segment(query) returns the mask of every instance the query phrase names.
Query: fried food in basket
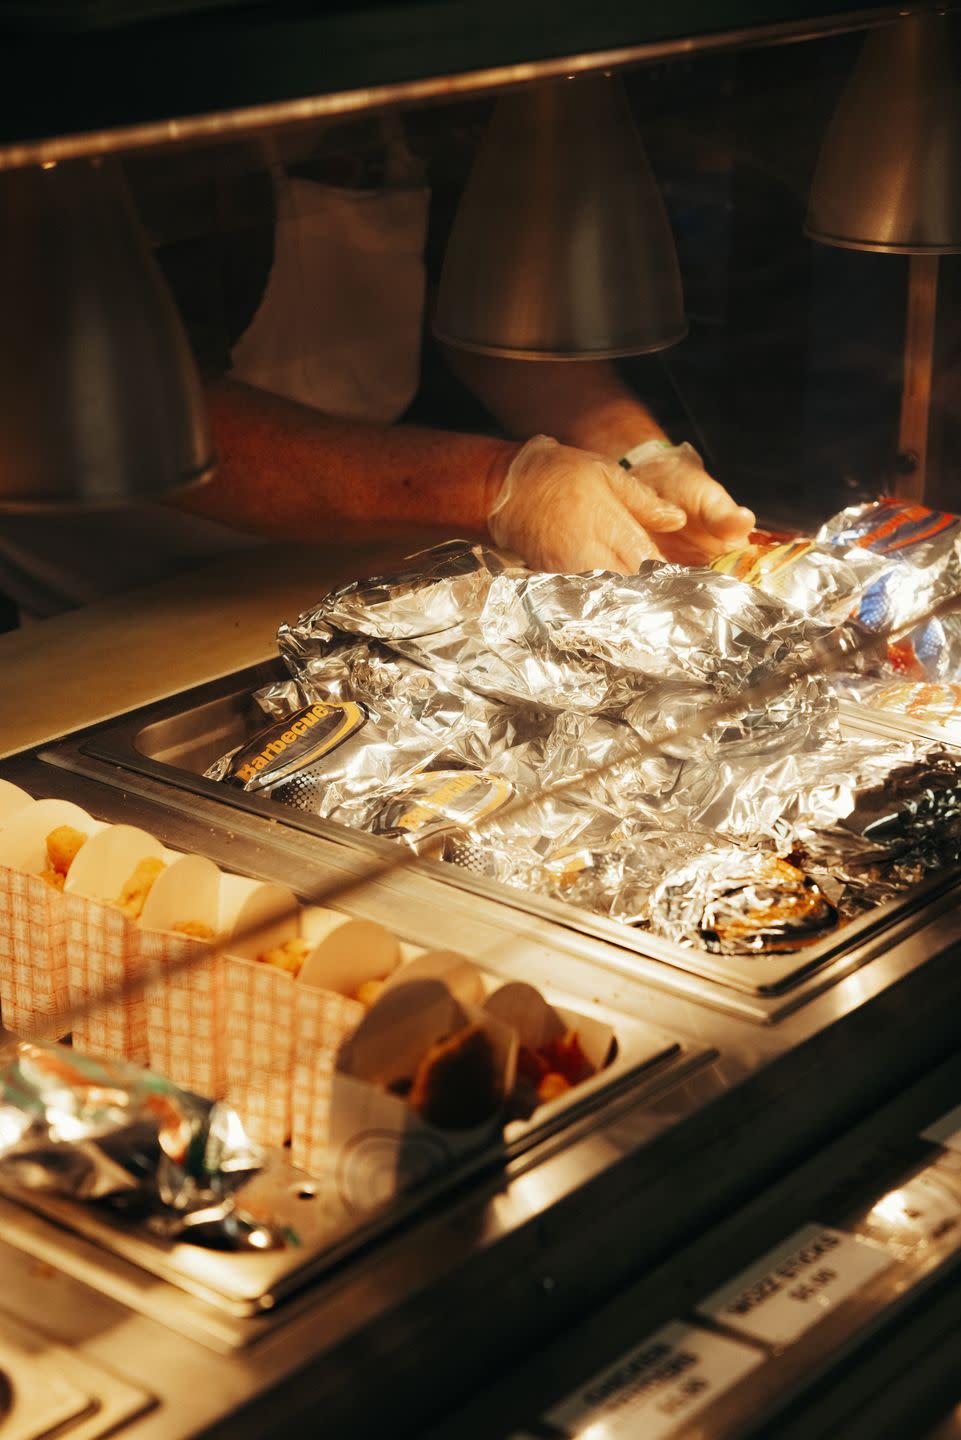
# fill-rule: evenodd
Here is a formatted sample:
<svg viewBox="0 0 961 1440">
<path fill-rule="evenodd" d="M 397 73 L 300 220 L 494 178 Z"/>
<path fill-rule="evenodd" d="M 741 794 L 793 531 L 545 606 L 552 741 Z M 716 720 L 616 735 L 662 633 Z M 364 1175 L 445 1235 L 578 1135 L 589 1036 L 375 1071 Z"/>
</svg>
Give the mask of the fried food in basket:
<svg viewBox="0 0 961 1440">
<path fill-rule="evenodd" d="M 174 932 L 190 938 L 201 940 L 212 940 L 215 935 L 214 929 L 205 923 L 197 921 L 183 921 L 176 924 L 171 928 Z"/>
<path fill-rule="evenodd" d="M 369 1010 L 379 998 L 384 989 L 385 981 L 377 979 L 363 981 L 356 991 L 354 998 Z"/>
<path fill-rule="evenodd" d="M 86 834 L 69 825 L 57 826 L 46 838 L 46 848 L 48 867 L 41 872 L 41 878 L 58 890 L 62 890 L 67 873 L 78 852 L 86 842 Z"/>
<path fill-rule="evenodd" d="M 563 1036 L 538 1047 L 521 1046 L 518 1057 L 517 1078 L 519 1085 L 535 1093 L 538 1105 L 560 1097 L 574 1086 L 596 1074 L 594 1065 L 585 1057 L 577 1031 L 567 1030 Z"/>
<path fill-rule="evenodd" d="M 545 1104 L 566 1094 L 572 1087 L 570 1083 L 563 1075 L 558 1072 L 551 1071 L 544 1076 L 537 1088 L 537 1098 L 538 1104 Z"/>
<path fill-rule="evenodd" d="M 432 1044 L 425 1053 L 417 1068 L 407 1101 L 428 1123 L 443 1129 L 470 1129 L 491 1119 L 502 1104 L 503 1096 L 499 1082 L 495 1055 L 490 1039 L 478 1024 L 470 1024 Z"/>
<path fill-rule="evenodd" d="M 153 885 L 166 867 L 164 861 L 156 857 L 147 857 L 140 860 L 122 888 L 116 903 L 123 913 L 132 919 L 138 919 Z"/>
<path fill-rule="evenodd" d="M 299 973 L 312 948 L 311 943 L 301 937 L 292 937 L 280 945 L 261 952 L 257 957 L 257 963 L 271 965 L 296 977 Z"/>
</svg>

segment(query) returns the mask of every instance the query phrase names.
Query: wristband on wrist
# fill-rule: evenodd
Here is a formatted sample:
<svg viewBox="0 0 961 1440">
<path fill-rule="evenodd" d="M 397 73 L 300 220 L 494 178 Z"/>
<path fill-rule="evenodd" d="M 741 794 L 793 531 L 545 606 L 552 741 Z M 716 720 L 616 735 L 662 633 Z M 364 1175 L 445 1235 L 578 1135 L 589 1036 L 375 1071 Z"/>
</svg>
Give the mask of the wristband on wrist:
<svg viewBox="0 0 961 1440">
<path fill-rule="evenodd" d="M 678 448 L 666 439 L 652 438 L 632 448 L 619 458 L 618 465 L 626 470 L 630 470 L 644 461 L 660 453 Z"/>
</svg>

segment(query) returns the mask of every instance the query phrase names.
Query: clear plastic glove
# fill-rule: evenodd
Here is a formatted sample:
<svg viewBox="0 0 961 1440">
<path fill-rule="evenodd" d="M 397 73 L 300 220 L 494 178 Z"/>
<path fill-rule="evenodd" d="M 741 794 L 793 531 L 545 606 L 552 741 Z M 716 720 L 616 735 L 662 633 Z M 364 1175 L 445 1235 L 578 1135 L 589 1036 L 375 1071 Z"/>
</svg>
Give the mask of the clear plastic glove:
<svg viewBox="0 0 961 1440">
<path fill-rule="evenodd" d="M 695 449 L 686 442 L 677 447 L 645 446 L 644 457 L 627 472 L 665 501 L 685 512 L 686 524 L 657 542 L 664 558 L 683 564 L 704 564 L 719 555 L 745 544 L 755 524 L 755 516 L 750 510 L 737 504 L 723 487 L 707 474 Z"/>
<path fill-rule="evenodd" d="M 564 573 L 601 569 L 627 574 L 635 573 L 644 559 L 662 557 L 649 531 L 660 536 L 689 524 L 687 513 L 672 503 L 666 502 L 629 472 L 599 456 L 567 446 L 540 434 L 527 442 L 514 458 L 487 520 L 490 534 L 497 544 L 518 553 L 529 567 Z"/>
</svg>

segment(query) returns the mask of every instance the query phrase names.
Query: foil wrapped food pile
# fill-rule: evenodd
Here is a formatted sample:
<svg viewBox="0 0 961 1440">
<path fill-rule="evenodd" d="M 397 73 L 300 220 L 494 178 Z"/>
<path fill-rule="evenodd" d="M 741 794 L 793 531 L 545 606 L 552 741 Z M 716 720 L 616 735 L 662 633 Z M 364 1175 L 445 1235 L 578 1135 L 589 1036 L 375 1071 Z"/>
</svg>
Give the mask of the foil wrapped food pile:
<svg viewBox="0 0 961 1440">
<path fill-rule="evenodd" d="M 261 1151 L 249 1141 L 236 1113 L 226 1105 L 189 1094 L 159 1076 L 129 1064 L 96 1059 L 54 1043 L 19 1041 L 0 1032 L 0 1177 L 24 1189 L 41 1190 L 103 1204 L 141 1221 L 166 1238 L 184 1238 L 222 1248 L 245 1248 L 245 1237 L 257 1235 L 252 1248 L 264 1249 L 284 1242 L 268 1223 L 248 1220 L 235 1204 L 237 1193 L 261 1168 Z"/>
<path fill-rule="evenodd" d="M 212 766 L 209 776 L 344 824 L 418 845 L 441 835 L 445 859 L 518 888 L 548 894 L 687 944 L 722 952 L 761 954 L 806 945 L 956 855 L 955 811 L 961 791 L 961 764 L 927 744 L 842 736 L 835 693 L 826 677 L 796 674 L 845 626 L 861 637 L 880 626 L 880 601 L 907 618 L 919 608 L 889 579 L 906 565 L 856 542 L 852 511 L 786 557 L 742 553 L 701 569 L 645 561 L 637 575 L 531 573 L 484 547 L 456 541 L 412 557 L 409 570 L 337 589 L 278 635 L 290 676 L 256 697 L 274 728 Z M 792 674 L 778 697 L 701 730 L 696 741 L 670 738 L 714 701 L 736 697 L 767 676 Z M 583 775 L 585 780 L 516 812 L 509 802 Z M 921 599 L 961 581 L 953 560 L 940 566 Z M 661 739 L 657 756 L 637 755 L 637 737 Z M 887 663 L 883 645 L 873 663 Z"/>
</svg>

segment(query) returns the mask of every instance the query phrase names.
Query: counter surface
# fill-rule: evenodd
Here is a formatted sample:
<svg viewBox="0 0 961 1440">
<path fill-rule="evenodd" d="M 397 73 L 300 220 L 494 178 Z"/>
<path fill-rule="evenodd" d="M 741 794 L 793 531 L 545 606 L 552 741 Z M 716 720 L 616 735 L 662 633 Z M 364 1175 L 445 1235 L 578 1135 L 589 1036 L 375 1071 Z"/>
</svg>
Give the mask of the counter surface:
<svg viewBox="0 0 961 1440">
<path fill-rule="evenodd" d="M 156 1402 L 122 1430 L 132 1440 L 241 1439 L 297 1429 L 328 1434 L 420 1436 L 498 1374 L 510 1375 L 531 1351 L 564 1334 L 636 1278 L 650 1288 L 636 1311 L 644 1335 L 677 1318 L 803 1224 L 826 1223 L 820 1192 L 795 1181 L 797 1163 L 831 1145 L 819 1174 L 830 1189 L 846 1131 L 866 1131 L 844 1162 L 853 1174 L 875 1173 L 883 1107 L 899 1106 L 941 1061 L 953 1069 L 930 1105 L 940 1115 L 958 1105 L 957 1016 L 961 995 L 958 882 L 822 967 L 794 992 L 767 1004 L 733 1005 L 721 984 L 509 905 L 496 894 L 468 893 L 429 863 L 367 885 L 351 898 L 351 913 L 385 921 L 405 938 L 428 949 L 456 949 L 506 974 L 518 963 L 524 976 L 653 1027 L 679 1044 L 679 1058 L 644 1075 L 558 1132 L 392 1223 L 326 1274 L 262 1315 L 235 1317 L 28 1207 L 0 1195 L 0 1271 L 4 1278 L 3 1312 Z M 0 745 L 8 754 L 242 668 L 273 654 L 276 624 L 313 603 L 333 584 L 387 568 L 414 544 L 392 549 L 273 546 L 0 640 Z M 217 799 L 113 768 L 71 742 L 49 757 L 25 754 L 0 765 L 0 772 L 32 793 L 72 799 L 103 819 L 139 824 L 169 846 L 310 894 L 320 876 L 362 872 L 367 857 L 345 838 L 297 830 L 268 815 L 230 813 Z M 826 1328 L 768 1371 L 757 1402 L 776 1410 L 843 1350 L 849 1336 Z M 858 1312 L 859 1336 L 886 1322 L 888 1295 Z M 922 1122 L 912 1111 L 901 1128 L 913 1146 Z M 495 1420 L 459 1434 L 503 1435 Z M 515 1401 L 539 1413 L 541 1395 L 526 1391 Z M 891 1269 L 895 1289 L 908 1272 Z"/>
<path fill-rule="evenodd" d="M 0 636 L 0 757 L 8 756 L 274 656 L 277 625 L 307 609 L 335 585 L 380 571 L 420 547 L 416 539 L 392 545 L 321 546 L 281 543 L 227 555 L 209 565 Z M 422 545 L 437 538 L 425 536 Z"/>
</svg>

